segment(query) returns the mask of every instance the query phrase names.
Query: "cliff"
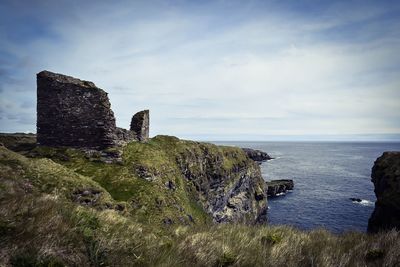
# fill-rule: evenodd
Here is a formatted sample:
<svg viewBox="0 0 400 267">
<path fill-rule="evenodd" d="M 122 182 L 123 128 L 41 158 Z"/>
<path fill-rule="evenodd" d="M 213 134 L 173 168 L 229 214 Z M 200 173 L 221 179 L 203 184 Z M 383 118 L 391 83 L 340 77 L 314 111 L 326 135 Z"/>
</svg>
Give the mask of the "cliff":
<svg viewBox="0 0 400 267">
<path fill-rule="evenodd" d="M 160 224 L 180 224 L 203 223 L 209 219 L 218 222 L 247 222 L 251 223 L 266 220 L 266 189 L 258 165 L 250 159 L 246 155 L 240 148 L 217 146 L 212 144 L 180 140 L 174 137 L 160 136 L 151 139 L 146 143 L 132 142 L 123 147 L 108 148 L 102 151 L 61 147 L 47 147 L 43 146 L 33 147 L 34 135 L 1 135 L 0 142 L 4 143 L 10 149 L 18 148 L 19 152 L 31 158 L 47 158 L 58 164 L 62 165 L 72 172 L 85 176 L 96 182 L 117 201 L 123 201 L 132 215 L 136 215 L 140 218 L 152 219 L 153 223 Z M 113 153 L 122 157 L 117 160 L 112 160 Z M 74 190 L 86 191 L 81 188 L 71 188 L 73 195 Z M 23 144 L 28 141 L 29 147 Z M 25 146 L 29 149 L 21 151 Z M 104 160 L 108 155 L 111 159 Z"/>
<path fill-rule="evenodd" d="M 187 141 L 184 142 L 175 140 L 175 147 L 178 147 L 176 157 L 179 168 L 186 179 L 193 183 L 197 192 L 198 198 L 207 212 L 213 216 L 214 221 L 219 222 L 232 222 L 246 221 L 250 222 L 266 220 L 266 190 L 259 166 L 246 156 L 246 155 L 240 148 L 228 147 L 219 147 L 214 145 L 203 143 Z"/>
<path fill-rule="evenodd" d="M 368 229 L 369 232 L 376 232 L 383 230 L 394 228 L 400 229 L 400 152 L 384 152 L 383 155 L 376 160 L 372 169 L 371 177 L 374 184 L 377 200 L 375 204 L 375 208 L 369 220 Z"/>
</svg>

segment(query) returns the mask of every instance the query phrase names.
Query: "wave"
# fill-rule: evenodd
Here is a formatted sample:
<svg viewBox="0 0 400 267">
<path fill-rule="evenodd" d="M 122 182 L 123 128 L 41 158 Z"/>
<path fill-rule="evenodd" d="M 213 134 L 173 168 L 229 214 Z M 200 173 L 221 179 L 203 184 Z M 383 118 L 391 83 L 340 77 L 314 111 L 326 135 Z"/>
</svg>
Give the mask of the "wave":
<svg viewBox="0 0 400 267">
<path fill-rule="evenodd" d="M 277 159 L 281 159 L 283 157 L 277 156 L 279 157 L 274 157 L 266 161 L 269 162 L 273 161 Z"/>
<path fill-rule="evenodd" d="M 374 204 L 375 203 L 369 200 L 361 199 L 361 201 L 352 201 L 353 203 L 358 204 L 364 206 L 373 206 Z"/>
</svg>

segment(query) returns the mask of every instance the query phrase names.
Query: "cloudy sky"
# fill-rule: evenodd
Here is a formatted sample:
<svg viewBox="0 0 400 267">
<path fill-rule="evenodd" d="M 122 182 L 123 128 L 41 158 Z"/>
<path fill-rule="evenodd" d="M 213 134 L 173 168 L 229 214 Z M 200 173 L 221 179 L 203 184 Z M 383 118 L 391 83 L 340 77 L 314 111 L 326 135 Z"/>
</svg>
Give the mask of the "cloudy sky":
<svg viewBox="0 0 400 267">
<path fill-rule="evenodd" d="M 108 92 L 117 120 L 117 126 L 128 128 L 132 114 L 147 107 L 151 112 L 151 135 L 166 134 L 201 140 L 260 140 L 317 138 L 392 137 L 399 138 L 400 131 L 400 1 L 394 1 L 188 1 L 14 1 L 2 0 L 0 4 L 0 132 L 36 131 L 36 87 L 35 74 L 44 69 L 92 81 Z"/>
</svg>

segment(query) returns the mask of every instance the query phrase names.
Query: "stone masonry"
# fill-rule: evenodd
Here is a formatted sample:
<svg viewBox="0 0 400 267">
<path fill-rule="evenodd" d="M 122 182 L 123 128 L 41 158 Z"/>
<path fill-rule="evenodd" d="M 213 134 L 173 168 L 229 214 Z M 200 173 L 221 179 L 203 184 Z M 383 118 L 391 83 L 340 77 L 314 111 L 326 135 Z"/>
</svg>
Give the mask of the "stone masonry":
<svg viewBox="0 0 400 267">
<path fill-rule="evenodd" d="M 133 116 L 131 121 L 130 130 L 136 133 L 139 141 L 147 141 L 149 137 L 149 110 L 144 110 L 137 113 Z"/>
<path fill-rule="evenodd" d="M 139 139 L 136 133 L 131 131 L 116 127 L 115 118 L 106 92 L 100 88 L 96 87 L 94 83 L 77 79 L 72 77 L 47 71 L 43 71 L 37 74 L 37 140 L 38 144 L 48 146 L 60 146 L 81 147 L 99 149 L 110 147 Z"/>
</svg>

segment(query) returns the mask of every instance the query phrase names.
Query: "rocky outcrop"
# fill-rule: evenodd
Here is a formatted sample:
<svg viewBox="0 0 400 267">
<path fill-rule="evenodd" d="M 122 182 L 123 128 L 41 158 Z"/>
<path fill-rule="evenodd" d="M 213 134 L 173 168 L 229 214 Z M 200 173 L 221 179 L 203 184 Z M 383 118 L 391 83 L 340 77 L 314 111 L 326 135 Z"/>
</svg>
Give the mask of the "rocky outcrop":
<svg viewBox="0 0 400 267">
<path fill-rule="evenodd" d="M 149 110 L 143 110 L 133 115 L 130 126 L 130 130 L 136 133 L 136 138 L 140 141 L 147 141 L 149 138 Z"/>
<path fill-rule="evenodd" d="M 257 150 L 249 148 L 243 148 L 244 152 L 248 155 L 248 157 L 257 162 L 261 162 L 269 160 L 274 158 L 271 157 L 266 153 L 260 150 Z"/>
<path fill-rule="evenodd" d="M 47 71 L 43 71 L 37 74 L 37 142 L 39 145 L 52 146 L 63 146 L 85 148 L 103 149 L 117 145 L 121 145 L 134 140 L 143 140 L 148 138 L 149 126 L 149 113 L 147 110 L 137 114 L 144 114 L 138 117 L 136 125 L 141 125 L 140 129 L 135 127 L 134 131 L 130 131 L 116 127 L 115 118 L 106 92 L 96 86 L 93 82 L 81 80 L 68 76 Z"/>
<path fill-rule="evenodd" d="M 267 182 L 266 181 L 267 187 L 267 196 L 270 197 L 275 197 L 285 193 L 289 190 L 293 190 L 294 186 L 294 184 L 293 180 L 287 179 L 283 179 L 281 180 L 274 180 Z"/>
<path fill-rule="evenodd" d="M 376 232 L 383 230 L 394 228 L 400 229 L 400 152 L 384 152 L 383 155 L 376 160 L 372 169 L 371 180 L 374 184 L 377 200 L 375 204 L 375 208 L 369 220 L 368 227 L 368 232 Z"/>
<path fill-rule="evenodd" d="M 226 152 L 217 146 L 209 144 L 192 142 L 197 145 L 180 152 L 177 158 L 178 165 L 186 178 L 195 185 L 198 196 L 198 201 L 209 214 L 211 214 L 215 222 L 245 222 L 266 221 L 267 204 L 265 183 L 261 175 L 260 168 L 258 164 L 248 158 L 244 152 L 238 148 L 225 148 Z"/>
</svg>

